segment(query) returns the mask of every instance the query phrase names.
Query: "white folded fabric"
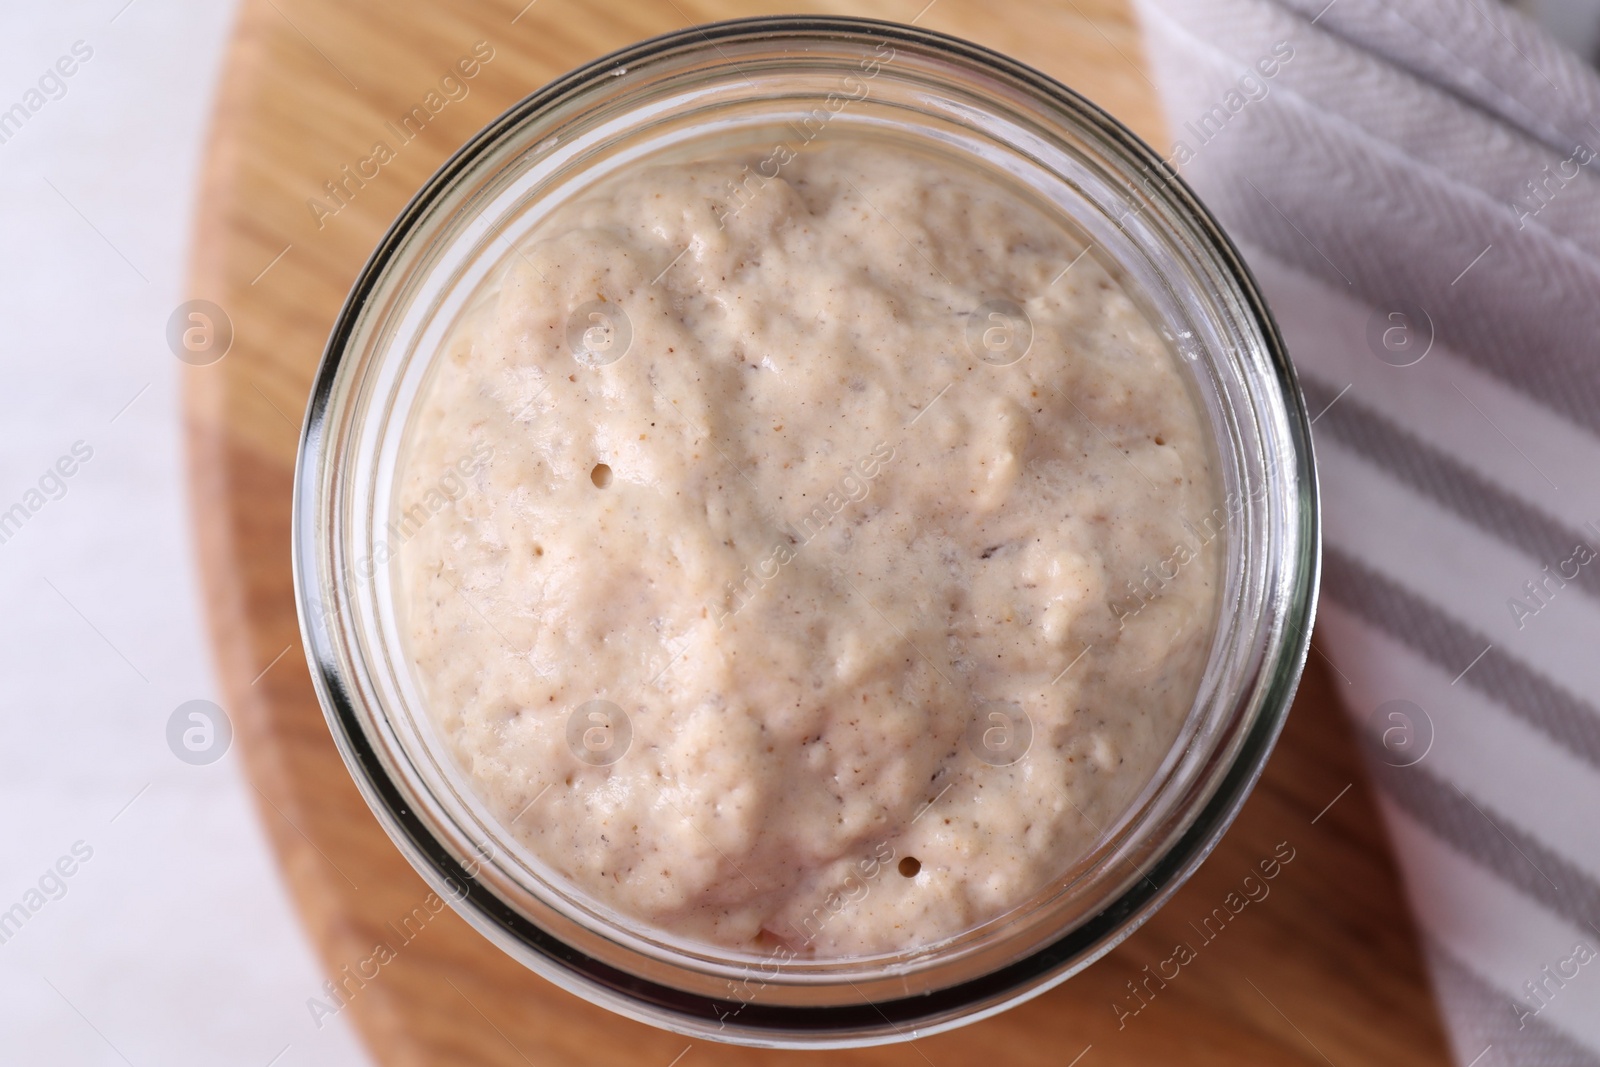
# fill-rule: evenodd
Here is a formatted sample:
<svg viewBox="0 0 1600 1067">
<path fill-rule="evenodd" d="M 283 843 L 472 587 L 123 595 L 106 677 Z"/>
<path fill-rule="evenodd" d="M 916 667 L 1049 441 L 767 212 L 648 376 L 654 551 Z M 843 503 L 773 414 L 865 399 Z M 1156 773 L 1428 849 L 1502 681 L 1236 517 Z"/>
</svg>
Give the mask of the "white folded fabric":
<svg viewBox="0 0 1600 1067">
<path fill-rule="evenodd" d="M 1172 159 L 1240 244 L 1271 302 L 1304 383 L 1321 465 L 1327 541 L 1318 648 L 1361 731 L 1456 1056 L 1462 1065 L 1600 1065 L 1600 77 L 1526 19 L 1487 0 L 1137 0 L 1149 56 L 1175 145 Z"/>
</svg>

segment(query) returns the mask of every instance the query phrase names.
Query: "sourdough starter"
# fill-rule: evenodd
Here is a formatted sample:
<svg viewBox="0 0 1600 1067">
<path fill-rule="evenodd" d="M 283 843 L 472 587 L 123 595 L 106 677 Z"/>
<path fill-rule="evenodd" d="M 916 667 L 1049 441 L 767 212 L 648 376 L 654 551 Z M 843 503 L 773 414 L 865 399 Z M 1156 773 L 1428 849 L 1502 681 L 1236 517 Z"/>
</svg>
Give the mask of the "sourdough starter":
<svg viewBox="0 0 1600 1067">
<path fill-rule="evenodd" d="M 1217 614 L 1216 490 L 1206 430 L 1167 344 L 1076 233 L 1016 190 L 947 162 L 849 141 L 806 150 L 638 169 L 565 206 L 507 258 L 437 359 L 413 418 L 399 483 L 398 605 L 418 686 L 452 758 L 501 824 L 577 896 L 645 927 L 729 948 L 829 957 L 901 951 L 947 938 L 1001 915 L 1057 883 L 1128 810 L 1172 748 L 1195 697 Z"/>
</svg>

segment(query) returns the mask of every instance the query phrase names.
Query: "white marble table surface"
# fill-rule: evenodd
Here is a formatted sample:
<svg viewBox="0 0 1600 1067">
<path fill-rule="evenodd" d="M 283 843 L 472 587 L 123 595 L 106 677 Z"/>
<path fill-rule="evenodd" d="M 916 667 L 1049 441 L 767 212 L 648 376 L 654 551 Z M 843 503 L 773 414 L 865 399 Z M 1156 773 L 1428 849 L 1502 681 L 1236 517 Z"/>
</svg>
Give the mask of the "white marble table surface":
<svg viewBox="0 0 1600 1067">
<path fill-rule="evenodd" d="M 9 4 L 0 16 L 0 121 L 13 104 L 35 105 L 19 128 L 0 125 L 0 304 L 6 324 L 0 358 L 0 514 L 21 503 L 26 515 L 0 527 L 0 811 L 0 1064 L 293 1067 L 366 1061 L 346 1018 L 314 1026 L 305 1002 L 323 981 L 272 860 L 236 752 L 201 767 L 178 760 L 166 743 L 167 718 L 186 700 L 219 698 L 200 616 L 179 417 L 178 363 L 164 341 L 167 317 L 183 298 L 198 168 L 234 4 L 189 0 L 96 0 L 92 2 Z M 77 443 L 92 456 L 59 481 L 48 473 Z"/>
</svg>

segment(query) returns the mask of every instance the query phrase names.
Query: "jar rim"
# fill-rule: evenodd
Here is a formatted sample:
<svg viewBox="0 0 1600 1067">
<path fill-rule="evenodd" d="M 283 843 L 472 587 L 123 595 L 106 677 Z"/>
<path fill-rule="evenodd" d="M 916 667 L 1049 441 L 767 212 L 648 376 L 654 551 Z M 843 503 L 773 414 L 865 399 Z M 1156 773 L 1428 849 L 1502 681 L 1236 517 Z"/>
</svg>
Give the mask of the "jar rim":
<svg viewBox="0 0 1600 1067">
<path fill-rule="evenodd" d="M 473 136 L 426 182 L 386 232 L 356 280 L 332 330 L 311 395 L 296 469 L 293 563 L 301 627 L 314 683 L 337 746 L 369 806 L 418 872 L 488 939 L 568 989 L 631 1017 L 699 1037 L 759 1045 L 854 1046 L 908 1039 L 978 1020 L 1039 994 L 1091 963 L 1126 938 L 1178 888 L 1217 844 L 1257 780 L 1283 724 L 1307 654 L 1320 572 L 1320 521 L 1309 422 L 1292 366 L 1255 280 L 1227 235 L 1173 169 L 1121 123 L 1062 83 L 996 51 L 935 31 L 859 17 L 772 16 L 740 19 L 689 28 L 640 42 L 581 66 L 526 97 Z M 995 970 L 914 996 L 845 1004 L 781 1004 L 708 997 L 628 970 L 583 949 L 535 922 L 478 877 L 477 866 L 449 844 L 407 791 L 369 730 L 369 710 L 349 669 L 351 654 L 321 609 L 342 570 L 330 563 L 329 511 L 344 420 L 351 419 L 347 357 L 389 271 L 448 190 L 534 119 L 627 71 L 672 54 L 721 52 L 724 46 L 753 41 L 775 46 L 800 41 L 891 44 L 938 57 L 963 69 L 999 78 L 1073 120 L 1075 129 L 1128 168 L 1124 176 L 1192 226 L 1212 264 L 1227 281 L 1272 379 L 1264 385 L 1277 402 L 1294 464 L 1277 472 L 1293 482 L 1294 514 L 1284 520 L 1292 542 L 1282 546 L 1287 568 L 1270 591 L 1279 613 L 1253 692 L 1254 715 L 1236 739 L 1227 766 L 1209 780 L 1206 800 L 1134 883 L 1090 917 Z"/>
</svg>

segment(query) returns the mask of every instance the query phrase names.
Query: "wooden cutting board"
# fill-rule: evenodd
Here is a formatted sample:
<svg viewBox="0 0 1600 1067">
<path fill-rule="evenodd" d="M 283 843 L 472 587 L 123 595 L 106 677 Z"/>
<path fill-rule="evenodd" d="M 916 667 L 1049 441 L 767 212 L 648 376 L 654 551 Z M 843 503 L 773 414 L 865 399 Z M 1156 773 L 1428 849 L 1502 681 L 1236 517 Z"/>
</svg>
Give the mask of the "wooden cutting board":
<svg viewBox="0 0 1600 1067">
<path fill-rule="evenodd" d="M 1110 956 L 1063 986 L 991 1021 L 905 1046 L 815 1054 L 756 1052 L 685 1040 L 614 1016 L 552 987 L 500 953 L 447 910 L 402 945 L 394 928 L 428 893 L 362 802 L 331 741 L 312 689 L 294 618 L 289 557 L 290 490 L 299 423 L 324 341 L 348 287 L 384 228 L 416 188 L 469 135 L 514 101 L 565 70 L 621 45 L 695 22 L 796 8 L 758 0 L 337 0 L 244 0 L 229 55 L 204 171 L 190 297 L 215 301 L 231 317 L 235 341 L 220 362 L 186 371 L 190 471 L 210 629 L 241 756 L 293 896 L 329 975 L 338 978 L 388 943 L 397 957 L 352 996 L 346 1012 L 382 1065 L 461 1063 L 519 1065 L 894 1064 L 947 1066 L 989 1061 L 1057 1067 L 1126 1064 L 1445 1064 L 1448 1058 L 1411 926 L 1369 789 L 1325 667 L 1315 656 L 1287 730 L 1258 788 L 1222 845 L 1161 913 Z M 1014 55 L 1074 85 L 1158 145 L 1165 141 L 1126 0 L 1012 0 L 1004 6 L 957 0 L 867 0 L 856 4 L 799 3 L 800 11 L 877 15 L 961 35 Z M 337 213 L 324 185 L 359 160 L 480 41 L 494 56 L 374 178 L 348 191 Z M 1280 842 L 1295 852 L 1262 901 L 1251 904 L 1208 943 L 1199 925 Z M 1129 989 L 1182 941 L 1199 950 L 1175 978 L 1138 998 Z"/>
</svg>

